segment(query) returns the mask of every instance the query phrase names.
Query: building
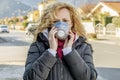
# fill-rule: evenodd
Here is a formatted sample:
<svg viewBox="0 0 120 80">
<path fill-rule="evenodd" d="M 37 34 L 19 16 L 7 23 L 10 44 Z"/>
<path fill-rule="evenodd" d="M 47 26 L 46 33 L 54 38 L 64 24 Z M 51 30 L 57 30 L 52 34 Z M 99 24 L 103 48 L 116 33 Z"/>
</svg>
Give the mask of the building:
<svg viewBox="0 0 120 80">
<path fill-rule="evenodd" d="M 120 4 L 120 1 L 103 1 L 99 3 L 91 10 L 91 12 L 86 16 L 89 17 L 94 21 L 96 27 L 96 31 L 100 32 L 98 33 L 101 34 L 101 32 L 105 34 L 103 35 L 113 35 L 111 36 L 115 35 L 113 36 L 119 36 L 120 38 L 120 28 L 118 27 L 116 27 L 119 26 L 119 22 L 118 21 L 117 26 L 116 26 L 114 22 L 113 24 L 113 19 L 117 17 L 117 18 L 120 17 L 120 6 L 119 8 Z M 98 24 L 102 24 L 103 26 L 102 27 Z M 117 22 L 116 20 L 115 22 Z"/>
<path fill-rule="evenodd" d="M 96 13 L 104 13 L 102 14 L 106 13 L 109 13 L 110 16 L 119 16 L 120 12 L 120 6 L 119 8 L 120 4 L 120 1 L 103 1 L 99 3 L 91 10 L 91 11 L 87 16 L 87 17 L 91 17 L 92 16 Z"/>
<path fill-rule="evenodd" d="M 39 16 L 41 16 L 42 11 L 45 6 L 50 3 L 57 1 L 58 0 L 46 0 L 48 1 L 43 0 L 42 2 L 38 4 Z"/>
</svg>

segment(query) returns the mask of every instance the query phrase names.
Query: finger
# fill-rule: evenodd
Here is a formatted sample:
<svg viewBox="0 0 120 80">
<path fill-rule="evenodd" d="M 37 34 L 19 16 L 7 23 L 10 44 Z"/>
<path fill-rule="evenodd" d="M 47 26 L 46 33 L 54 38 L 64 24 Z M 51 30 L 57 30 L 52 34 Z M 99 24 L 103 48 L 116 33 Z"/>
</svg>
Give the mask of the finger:
<svg viewBox="0 0 120 80">
<path fill-rule="evenodd" d="M 55 36 L 55 35 L 57 32 L 57 30 L 54 30 L 52 34 L 53 34 L 54 38 Z"/>
<path fill-rule="evenodd" d="M 57 30 L 57 28 L 53 27 L 51 30 L 51 32 L 53 32 Z"/>
<path fill-rule="evenodd" d="M 53 35 L 54 32 L 58 30 L 56 28 L 52 28 L 50 32 L 48 33 L 51 35 Z"/>
<path fill-rule="evenodd" d="M 54 26 L 50 29 L 53 30 L 54 30 L 55 27 Z"/>
<path fill-rule="evenodd" d="M 69 33 L 71 34 L 75 34 L 70 30 Z"/>
<path fill-rule="evenodd" d="M 74 34 L 70 32 L 70 34 L 69 32 L 70 38 L 74 37 Z"/>
<path fill-rule="evenodd" d="M 57 30 L 54 30 L 52 34 L 58 33 L 57 32 Z"/>
<path fill-rule="evenodd" d="M 54 25 L 51 30 L 52 30 L 52 31 L 56 29 L 56 27 Z"/>
<path fill-rule="evenodd" d="M 59 39 L 55 38 L 55 41 L 58 42 L 58 40 Z"/>
<path fill-rule="evenodd" d="M 50 31 L 50 34 L 54 29 L 55 27 L 52 27 Z"/>
<path fill-rule="evenodd" d="M 75 36 L 73 32 L 70 32 L 69 36 L 70 34 L 70 40 L 73 41 L 74 40 L 74 36 Z"/>
<path fill-rule="evenodd" d="M 68 42 L 68 38 L 65 40 L 64 46 L 65 48 Z"/>
<path fill-rule="evenodd" d="M 55 39 L 55 35 L 57 32 L 57 30 L 55 30 L 51 31 L 51 33 L 49 35 L 49 40 L 54 40 Z"/>
</svg>

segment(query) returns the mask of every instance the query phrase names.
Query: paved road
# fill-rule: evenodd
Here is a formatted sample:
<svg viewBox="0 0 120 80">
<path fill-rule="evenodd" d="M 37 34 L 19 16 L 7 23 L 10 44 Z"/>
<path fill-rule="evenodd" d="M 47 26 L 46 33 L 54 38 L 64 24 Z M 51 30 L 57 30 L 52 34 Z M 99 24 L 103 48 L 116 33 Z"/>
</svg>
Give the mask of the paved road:
<svg viewBox="0 0 120 80">
<path fill-rule="evenodd" d="M 24 63 L 27 53 L 28 48 L 30 44 L 30 42 L 29 40 L 25 38 L 25 33 L 23 32 L 13 31 L 9 34 L 0 34 L 0 37 L 5 37 L 3 38 L 7 41 L 3 43 L 0 43 L 0 59 L 1 63 L 4 63 L 4 65 L 0 65 L 0 80 L 22 80 L 22 76 L 24 71 Z M 120 78 L 120 63 L 117 61 L 120 61 L 120 50 L 119 39 L 109 39 L 111 38 L 103 39 L 102 37 L 102 39 L 90 41 L 90 42 L 93 46 L 94 52 L 94 61 L 96 68 L 98 72 L 98 79 L 96 80 L 119 80 Z M 5 61 L 9 61 L 7 63 L 3 62 Z M 12 65 L 7 65 L 10 64 Z M 17 61 L 17 65 L 16 63 Z"/>
<path fill-rule="evenodd" d="M 115 37 L 110 39 L 110 37 L 102 37 L 100 38 L 98 39 L 100 40 L 91 41 L 92 46 L 93 44 L 94 54 L 94 61 L 98 68 L 99 67 L 109 67 L 116 68 L 120 68 L 120 63 L 117 62 L 120 61 L 120 53 L 119 55 L 120 51 L 120 38 L 115 38 Z"/>
<path fill-rule="evenodd" d="M 0 34 L 0 42 L 1 40 L 0 45 L 0 62 L 4 62 L 2 63 L 6 62 L 10 62 L 23 61 L 24 62 L 26 57 L 27 51 L 29 47 L 30 43 L 30 40 L 26 38 L 25 33 L 26 32 L 18 31 L 12 31 L 8 34 L 6 33 Z"/>
<path fill-rule="evenodd" d="M 99 36 L 99 38 L 100 39 L 91 41 L 89 42 L 93 45 L 94 53 L 94 62 L 97 68 L 98 73 L 99 77 L 98 75 L 98 80 L 120 80 L 120 62 L 119 64 L 120 58 L 120 53 L 119 55 L 120 51 L 120 38 L 113 37 L 107 36 Z"/>
<path fill-rule="evenodd" d="M 120 58 L 120 53 L 119 55 L 120 51 L 120 46 L 107 43 L 103 42 L 105 43 L 101 43 L 100 41 L 100 44 L 97 40 L 97 42 L 91 42 L 93 46 L 94 50 L 94 61 L 95 65 L 97 68 L 98 73 L 99 77 L 98 75 L 98 80 L 119 80 L 120 78 L 120 62 L 119 64 Z"/>
</svg>

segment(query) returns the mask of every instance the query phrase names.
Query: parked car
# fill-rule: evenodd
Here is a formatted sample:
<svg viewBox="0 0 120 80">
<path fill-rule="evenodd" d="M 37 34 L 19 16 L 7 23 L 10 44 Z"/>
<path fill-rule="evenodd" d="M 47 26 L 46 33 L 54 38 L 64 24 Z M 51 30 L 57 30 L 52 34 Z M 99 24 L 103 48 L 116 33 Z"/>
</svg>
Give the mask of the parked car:
<svg viewBox="0 0 120 80">
<path fill-rule="evenodd" d="M 7 25 L 0 25 L 0 32 L 3 33 L 4 32 L 9 33 L 9 29 Z"/>
</svg>

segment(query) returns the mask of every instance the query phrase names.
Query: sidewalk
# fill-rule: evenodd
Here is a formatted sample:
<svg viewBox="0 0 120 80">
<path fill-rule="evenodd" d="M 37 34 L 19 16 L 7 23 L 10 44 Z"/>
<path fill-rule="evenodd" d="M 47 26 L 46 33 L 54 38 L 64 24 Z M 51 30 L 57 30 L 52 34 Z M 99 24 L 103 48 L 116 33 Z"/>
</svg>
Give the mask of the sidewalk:
<svg viewBox="0 0 120 80">
<path fill-rule="evenodd" d="M 90 41 L 102 43 L 114 45 L 116 45 L 120 46 L 120 37 L 110 36 L 98 36 L 98 38 L 96 39 L 90 39 Z"/>
</svg>

